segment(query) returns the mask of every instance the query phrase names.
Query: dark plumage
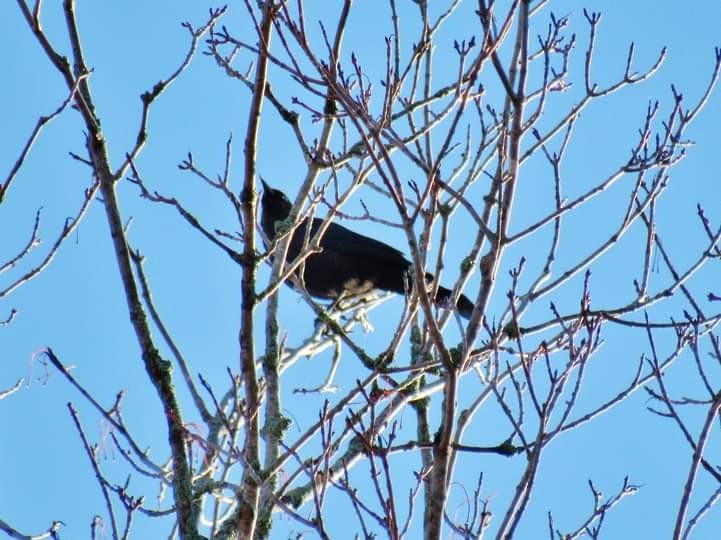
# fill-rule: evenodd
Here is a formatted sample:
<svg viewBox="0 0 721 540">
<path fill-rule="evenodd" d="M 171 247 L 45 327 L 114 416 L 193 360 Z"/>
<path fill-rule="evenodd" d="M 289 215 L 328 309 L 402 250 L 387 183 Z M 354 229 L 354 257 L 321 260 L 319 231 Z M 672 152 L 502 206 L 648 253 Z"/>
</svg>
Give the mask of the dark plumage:
<svg viewBox="0 0 721 540">
<path fill-rule="evenodd" d="M 307 291 L 314 296 L 327 299 L 360 296 L 376 289 L 404 294 L 406 289 L 407 273 L 412 265 L 401 252 L 384 243 L 357 233 L 335 223 L 330 223 L 320 241 L 322 252 L 310 255 L 305 261 L 304 282 Z M 287 197 L 280 191 L 272 188 L 262 181 L 264 189 L 261 201 L 261 226 L 268 239 L 272 240 L 276 235 L 275 224 L 287 218 L 292 206 Z M 304 242 L 306 227 L 305 221 L 295 229 L 288 249 L 287 258 L 290 262 L 300 254 Z M 460 295 L 457 302 L 458 312 L 467 319 L 474 308 L 472 303 L 465 295 Z M 434 302 L 441 304 L 448 301 L 452 291 L 439 285 Z M 323 220 L 315 217 L 312 223 L 310 238 L 314 235 Z M 433 276 L 427 272 L 426 278 L 430 283 Z"/>
</svg>

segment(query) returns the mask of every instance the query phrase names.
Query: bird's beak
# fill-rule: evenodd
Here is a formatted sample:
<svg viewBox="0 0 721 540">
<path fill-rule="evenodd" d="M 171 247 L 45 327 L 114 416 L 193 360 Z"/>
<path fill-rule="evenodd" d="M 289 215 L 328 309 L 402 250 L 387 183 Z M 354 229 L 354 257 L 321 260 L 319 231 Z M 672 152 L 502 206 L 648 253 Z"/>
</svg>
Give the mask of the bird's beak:
<svg viewBox="0 0 721 540">
<path fill-rule="evenodd" d="M 262 178 L 260 178 L 263 188 L 263 190 L 267 192 L 268 191 L 272 189 Z"/>
</svg>

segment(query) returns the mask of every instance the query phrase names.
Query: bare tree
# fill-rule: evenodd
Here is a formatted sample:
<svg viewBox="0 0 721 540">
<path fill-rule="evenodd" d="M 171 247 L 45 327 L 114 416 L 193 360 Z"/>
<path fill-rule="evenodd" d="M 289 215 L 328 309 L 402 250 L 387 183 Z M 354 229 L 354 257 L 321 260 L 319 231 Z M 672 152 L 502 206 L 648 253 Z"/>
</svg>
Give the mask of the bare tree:
<svg viewBox="0 0 721 540">
<path fill-rule="evenodd" d="M 43 258 L 0 287 L 0 300 L 44 271 L 93 203 L 103 210 L 128 317 L 142 362 L 158 400 L 146 406 L 163 412 L 166 445 L 150 454 L 123 414 L 125 394 L 103 395 L 50 344 L 34 361 L 51 365 L 70 384 L 69 399 L 91 405 L 106 425 L 123 471 L 108 471 L 73 402 L 67 409 L 98 485 L 105 515 L 89 518 L 92 537 L 130 538 L 147 519 L 165 522 L 171 538 L 266 538 L 287 519 L 298 537 L 481 538 L 529 537 L 523 528 L 548 451 L 645 390 L 649 410 L 675 424 L 688 445 L 687 479 L 678 493 L 672 538 L 689 538 L 721 496 L 721 466 L 706 450 L 719 431 L 719 297 L 707 287 L 719 274 L 721 215 L 678 216 L 699 248 L 691 258 L 665 245 L 668 232 L 677 226 L 658 209 L 690 144 L 686 132 L 710 98 L 721 67 L 721 50 L 709 61 L 709 84 L 690 103 L 674 85 L 665 101 L 652 100 L 636 118 L 619 118 L 608 137 L 636 135 L 630 154 L 609 155 L 605 167 L 570 179 L 566 161 L 584 149 L 573 143 L 583 114 L 616 92 L 645 83 L 664 66 L 665 49 L 648 65 L 637 66 L 632 43 L 613 80 L 604 81 L 593 72 L 601 15 L 586 11 L 573 18 L 552 14 L 551 1 L 465 2 L 336 2 L 320 7 L 310 2 L 267 1 L 211 10 L 201 25 L 186 23 L 188 47 L 172 69 L 143 93 L 135 143 L 121 152 L 108 140 L 74 0 L 63 1 L 67 50 L 43 27 L 43 4 L 17 0 L 28 29 L 67 88 L 56 110 L 40 117 L 0 189 L 2 205 L 12 204 L 12 189 L 45 125 L 61 115 L 80 115 L 85 153 L 70 156 L 88 169 L 88 187 L 79 193 L 80 205 Z M 202 359 L 188 356 L 163 307 L 153 299 L 153 278 L 143 264 L 160 256 L 144 250 L 144 231 L 153 221 L 140 220 L 130 229 L 119 199 L 139 196 L 151 215 L 173 212 L 181 236 L 200 238 L 240 268 L 238 355 L 222 388 L 208 381 Z M 233 174 L 233 138 L 228 138 L 217 173 L 203 169 L 191 152 L 178 165 L 209 198 L 218 196 L 236 219 L 230 229 L 193 210 L 194 201 L 174 196 L 149 165 L 154 107 L 187 72 L 199 50 L 248 105 L 239 174 Z M 343 219 L 404 236 L 413 279 L 400 314 L 381 307 L 388 295 L 342 298 L 329 306 L 309 296 L 298 276 L 332 222 Z M 610 511 L 639 489 L 630 470 L 613 494 L 603 496 L 596 479 L 573 478 L 591 490 L 587 512 L 548 514 L 547 523 L 533 537 L 599 538 Z M 277 182 L 295 203 L 271 243 L 257 226 L 261 153 L 301 156 L 306 167 Z M 279 315 L 279 291 L 290 280 L 316 320 L 309 332 Z M 375 11 L 385 39 L 367 43 L 368 51 L 346 46 L 357 12 Z M 595 369 L 613 343 L 643 343 L 645 353 L 625 360 L 610 380 Z M 453 282 L 453 295 L 473 295 L 474 311 L 467 322 L 449 305 L 438 307 L 431 300 L 440 281 Z M 491 468 L 510 467 L 514 484 L 489 485 L 479 465 L 470 473 L 462 460 L 479 455 L 495 458 Z M 318 387 L 309 388 L 292 379 L 302 361 L 328 356 L 333 360 Z M 303 220 L 324 215 L 319 232 L 307 235 L 300 257 L 288 259 L 289 238 Z M 668 369 L 682 358 L 692 363 L 698 380 L 689 396 L 675 388 Z M 282 405 L 297 396 L 329 394 L 313 417 L 296 418 Z M 28 240 L 0 268 L 0 274 L 20 267 L 38 244 L 39 212 Z M 133 490 L 131 477 L 145 477 L 171 495 L 154 506 L 149 493 Z M 28 537 L 0 519 L 0 528 L 14 538 L 58 538 L 62 515 L 44 533 Z M 384 343 L 380 354 L 366 342 L 372 322 Z M 340 361 L 356 383 L 345 388 L 335 380 Z M 279 149 L 278 131 L 294 142 Z M 275 122 L 273 136 L 262 128 Z M 438 278 L 427 285 L 426 271 Z"/>
</svg>

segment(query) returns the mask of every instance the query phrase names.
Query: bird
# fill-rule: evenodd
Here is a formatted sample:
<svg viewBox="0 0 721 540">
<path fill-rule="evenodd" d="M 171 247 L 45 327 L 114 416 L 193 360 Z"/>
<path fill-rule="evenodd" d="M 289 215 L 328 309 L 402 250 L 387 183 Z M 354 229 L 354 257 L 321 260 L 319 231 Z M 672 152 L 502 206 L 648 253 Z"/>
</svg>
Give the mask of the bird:
<svg viewBox="0 0 721 540">
<path fill-rule="evenodd" d="M 400 251 L 382 242 L 355 232 L 331 221 L 319 242 L 320 252 L 309 255 L 305 260 L 303 275 L 304 286 L 310 295 L 318 298 L 335 300 L 364 296 L 375 290 L 388 291 L 399 294 L 404 294 L 411 289 L 408 275 L 413 266 Z M 276 235 L 276 225 L 288 217 L 292 204 L 283 192 L 273 188 L 261 179 L 263 190 L 261 201 L 261 227 L 268 241 L 272 242 Z M 305 241 L 307 218 L 294 230 L 287 252 L 287 260 L 292 262 L 301 252 Z M 474 305 L 466 296 L 461 294 L 456 303 L 457 312 L 466 319 L 470 318 Z M 453 291 L 438 285 L 434 301 L 437 305 L 448 307 Z M 313 237 L 324 220 L 319 218 L 313 218 L 309 239 Z M 434 277 L 431 273 L 425 273 L 426 282 L 433 283 Z M 288 285 L 294 286 L 289 278 Z"/>
</svg>

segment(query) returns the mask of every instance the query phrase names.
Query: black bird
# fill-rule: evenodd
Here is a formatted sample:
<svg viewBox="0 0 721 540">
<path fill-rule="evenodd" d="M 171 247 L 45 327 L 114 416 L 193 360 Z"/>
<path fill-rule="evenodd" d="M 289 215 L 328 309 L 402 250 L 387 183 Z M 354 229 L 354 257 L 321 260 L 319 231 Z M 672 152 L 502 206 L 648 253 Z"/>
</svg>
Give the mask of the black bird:
<svg viewBox="0 0 721 540">
<path fill-rule="evenodd" d="M 330 223 L 320 241 L 321 252 L 312 254 L 306 258 L 303 278 L 305 287 L 311 295 L 325 299 L 345 298 L 363 295 L 377 289 L 403 294 L 406 290 L 407 274 L 412 265 L 401 252 L 384 243 L 357 233 L 335 223 Z M 261 226 L 268 239 L 272 241 L 276 234 L 275 225 L 288 217 L 292 204 L 282 191 L 271 188 L 262 180 L 264 190 L 261 201 Z M 287 260 L 291 261 L 299 255 L 303 247 L 307 220 L 295 229 L 288 249 Z M 456 308 L 463 317 L 470 318 L 474 305 L 465 295 L 459 295 Z M 436 304 L 447 303 L 453 291 L 439 285 L 435 299 Z M 312 223 L 310 238 L 314 235 L 324 220 L 316 217 Z M 426 281 L 433 282 L 433 274 L 425 273 Z"/>
</svg>

